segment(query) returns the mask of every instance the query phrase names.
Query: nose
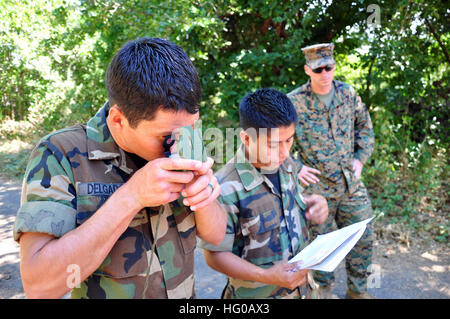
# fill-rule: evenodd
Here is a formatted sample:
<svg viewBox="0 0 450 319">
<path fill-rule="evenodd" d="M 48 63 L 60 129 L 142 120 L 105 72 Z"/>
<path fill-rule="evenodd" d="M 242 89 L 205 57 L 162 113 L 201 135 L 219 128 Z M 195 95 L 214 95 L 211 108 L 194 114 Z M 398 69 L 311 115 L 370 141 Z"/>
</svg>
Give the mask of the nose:
<svg viewBox="0 0 450 319">
<path fill-rule="evenodd" d="M 321 81 L 330 81 L 331 79 L 331 75 L 330 75 L 326 72 L 322 72 L 321 77 L 320 76 Z"/>
<path fill-rule="evenodd" d="M 284 161 L 289 155 L 290 149 L 288 143 L 281 143 L 280 148 L 280 160 Z"/>
</svg>

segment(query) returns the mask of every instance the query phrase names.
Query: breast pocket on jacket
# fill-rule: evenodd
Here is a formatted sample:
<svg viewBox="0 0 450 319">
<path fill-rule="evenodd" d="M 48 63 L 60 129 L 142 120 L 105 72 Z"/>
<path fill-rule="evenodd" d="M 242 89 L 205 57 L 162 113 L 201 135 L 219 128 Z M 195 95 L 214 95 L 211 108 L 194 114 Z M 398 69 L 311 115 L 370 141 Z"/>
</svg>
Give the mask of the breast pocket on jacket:
<svg viewBox="0 0 450 319">
<path fill-rule="evenodd" d="M 243 258 L 257 265 L 266 264 L 281 259 L 281 250 L 279 234 L 280 232 L 280 218 L 275 209 L 267 209 L 267 207 L 260 208 L 261 213 L 255 215 L 247 218 L 240 218 L 241 229 L 245 244 L 243 251 Z"/>
<path fill-rule="evenodd" d="M 113 278 L 124 278 L 136 276 L 145 273 L 148 264 L 146 251 L 149 250 L 149 240 L 145 236 L 144 227 L 148 227 L 148 219 L 144 209 L 137 213 L 126 230 L 121 235 L 116 242 L 101 265 L 94 273 L 95 274 Z M 87 183 L 77 183 L 77 213 L 76 220 L 77 226 L 80 226 L 95 214 L 121 184 Z M 122 213 L 118 210 L 117 214 Z"/>
</svg>

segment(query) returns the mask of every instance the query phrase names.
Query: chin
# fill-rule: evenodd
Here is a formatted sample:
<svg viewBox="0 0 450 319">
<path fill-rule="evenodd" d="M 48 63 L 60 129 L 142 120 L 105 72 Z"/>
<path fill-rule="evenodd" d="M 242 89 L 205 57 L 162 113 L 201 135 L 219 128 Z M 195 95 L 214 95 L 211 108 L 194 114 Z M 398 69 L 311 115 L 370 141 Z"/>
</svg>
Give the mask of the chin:
<svg viewBox="0 0 450 319">
<path fill-rule="evenodd" d="M 268 166 L 261 167 L 261 170 L 267 171 L 267 172 L 279 170 L 277 169 L 282 165 L 280 164 L 272 164 Z"/>
<path fill-rule="evenodd" d="M 165 157 L 164 153 L 158 154 L 142 154 L 136 153 L 136 155 L 148 161 L 151 161 L 159 158 L 163 158 Z"/>
<path fill-rule="evenodd" d="M 161 158 L 166 158 L 165 154 L 163 153 L 159 153 L 161 154 L 154 154 L 148 155 L 145 159 L 149 161 L 150 161 Z"/>
</svg>

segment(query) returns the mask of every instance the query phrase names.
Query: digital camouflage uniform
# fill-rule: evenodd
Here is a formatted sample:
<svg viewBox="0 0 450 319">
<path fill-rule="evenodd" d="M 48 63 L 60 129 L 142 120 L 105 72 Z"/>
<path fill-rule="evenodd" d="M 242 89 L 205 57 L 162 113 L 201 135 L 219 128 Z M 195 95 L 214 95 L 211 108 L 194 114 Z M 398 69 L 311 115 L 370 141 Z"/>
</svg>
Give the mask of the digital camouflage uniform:
<svg viewBox="0 0 450 319">
<path fill-rule="evenodd" d="M 360 179 L 356 179 L 353 173 L 352 164 L 353 159 L 358 159 L 364 164 L 372 153 L 374 146 L 374 138 L 370 115 L 359 97 L 351 86 L 339 81 L 333 81 L 335 93 L 329 109 L 320 101 L 316 94 L 312 92 L 310 81 L 288 94 L 297 111 L 299 120 L 296 126 L 296 143 L 299 149 L 300 166 L 305 165 L 321 170 L 318 183 L 312 184 L 305 189 L 305 194 L 321 194 L 327 198 L 329 209 L 329 217 L 322 225 L 312 225 L 312 237 L 335 230 L 334 222 L 340 228 L 365 219 L 372 216 L 371 203 L 366 189 Z M 367 288 L 367 269 L 371 262 L 372 250 L 372 227 L 370 223 L 365 233 L 346 258 L 347 280 L 348 288 L 356 292 L 364 292 Z M 333 273 L 315 272 L 315 279 L 322 285 L 329 285 L 334 279 Z"/>
<path fill-rule="evenodd" d="M 116 189 L 126 182 L 137 169 L 132 160 L 115 144 L 106 124 L 108 108 L 107 104 L 85 125 L 78 125 L 52 133 L 41 140 L 32 152 L 24 179 L 21 202 L 14 228 L 14 238 L 18 241 L 22 233 L 27 232 L 47 233 L 56 237 L 60 237 L 79 226 L 95 213 Z M 72 289 L 72 298 L 141 298 L 144 289 L 145 275 L 151 255 L 151 249 L 158 217 L 158 211 L 147 208 L 140 211 L 117 241 L 100 267 L 76 288 Z M 193 215 L 178 200 L 164 206 L 159 226 L 156 247 L 150 271 L 149 286 L 145 298 L 194 298 L 194 249 L 196 245 L 196 229 Z"/>
<path fill-rule="evenodd" d="M 309 237 L 304 217 L 305 207 L 297 180 L 298 167 L 290 157 L 279 168 L 279 175 L 282 195 L 278 191 L 267 177 L 259 172 L 245 157 L 242 145 L 234 158 L 223 167 L 216 175 L 221 187 L 221 195 L 219 199 L 228 214 L 228 219 L 226 232 L 223 242 L 216 247 L 201 240 L 200 247 L 212 251 L 228 251 L 259 267 L 268 268 L 276 264 L 285 262 L 294 256 L 307 245 Z M 278 286 L 228 277 L 227 285 L 224 290 L 223 298 L 310 298 L 314 295 L 312 288 L 315 284 L 310 274 L 307 283 L 299 288 L 292 290 Z"/>
</svg>

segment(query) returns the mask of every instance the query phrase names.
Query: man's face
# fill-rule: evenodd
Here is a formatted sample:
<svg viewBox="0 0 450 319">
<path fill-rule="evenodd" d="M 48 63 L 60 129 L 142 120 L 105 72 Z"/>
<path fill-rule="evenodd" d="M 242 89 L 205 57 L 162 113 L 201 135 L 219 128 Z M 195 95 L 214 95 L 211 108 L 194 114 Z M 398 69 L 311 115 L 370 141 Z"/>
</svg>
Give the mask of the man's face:
<svg viewBox="0 0 450 319">
<path fill-rule="evenodd" d="M 164 157 L 164 151 L 163 144 L 165 136 L 170 135 L 175 131 L 180 128 L 188 125 L 192 126 L 199 118 L 199 113 L 191 114 L 185 111 L 174 112 L 160 109 L 156 113 L 155 117 L 151 120 L 141 120 L 138 124 L 136 128 L 131 128 L 126 120 L 126 123 L 121 131 L 121 139 L 123 145 L 118 145 L 127 152 L 133 153 L 149 161 L 159 158 Z"/>
<path fill-rule="evenodd" d="M 295 133 L 295 122 L 289 126 L 272 129 L 267 129 L 268 134 L 260 133 L 256 138 L 253 133 L 249 135 L 244 132 L 247 137 L 244 136 L 245 142 L 248 152 L 247 156 L 249 160 L 253 165 L 254 167 L 267 170 L 273 170 L 278 169 L 289 156 Z"/>
<path fill-rule="evenodd" d="M 311 68 L 306 65 L 305 66 L 305 73 L 309 76 L 310 76 L 312 86 L 318 88 L 326 88 L 330 87 L 334 78 L 334 73 L 336 68 L 335 64 L 328 66 L 332 68 L 329 72 L 324 69 L 321 70 L 321 73 L 315 73 Z M 322 65 L 317 69 L 326 67 L 328 65 Z"/>
</svg>

